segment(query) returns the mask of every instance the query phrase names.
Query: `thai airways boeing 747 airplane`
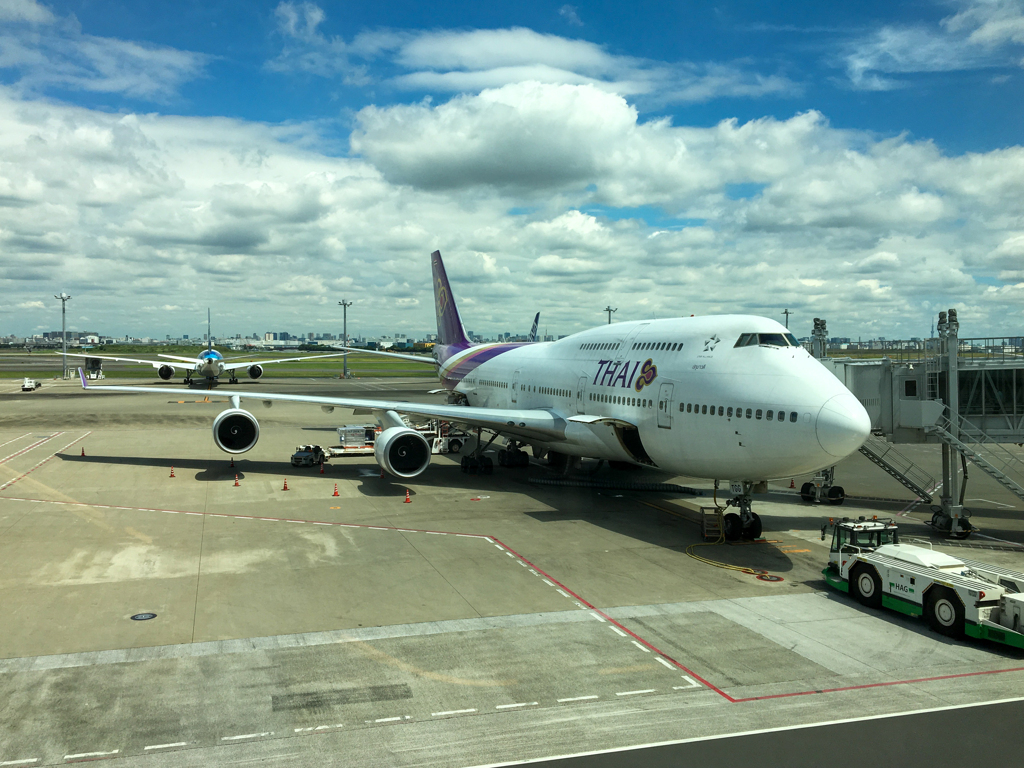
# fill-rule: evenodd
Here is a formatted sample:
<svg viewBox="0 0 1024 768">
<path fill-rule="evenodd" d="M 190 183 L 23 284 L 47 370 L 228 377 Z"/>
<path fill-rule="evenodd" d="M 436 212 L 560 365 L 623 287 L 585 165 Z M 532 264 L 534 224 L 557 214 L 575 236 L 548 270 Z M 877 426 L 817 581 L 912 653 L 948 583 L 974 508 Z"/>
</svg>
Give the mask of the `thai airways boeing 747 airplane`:
<svg viewBox="0 0 1024 768">
<path fill-rule="evenodd" d="M 758 482 L 807 473 L 831 466 L 857 450 L 869 434 L 871 421 L 861 403 L 776 321 L 758 316 L 731 315 L 636 321 L 602 325 L 547 344 L 511 343 L 470 345 L 439 252 L 432 253 L 432 262 L 438 339 L 433 359 L 389 353 L 377 353 L 433 364 L 450 399 L 447 405 L 353 398 L 222 391 L 232 402 L 213 422 L 213 439 L 223 451 L 237 455 L 253 448 L 260 434 L 256 418 L 240 406 L 241 397 L 252 397 L 268 403 L 278 400 L 374 411 L 384 429 L 375 440 L 375 457 L 382 469 L 399 478 L 413 478 L 427 469 L 432 455 L 427 440 L 404 424 L 401 414 L 454 421 L 503 437 L 506 442 L 505 464 L 525 463 L 524 447 L 569 457 L 593 457 L 651 467 L 680 475 L 730 481 L 737 486 L 735 497 L 726 502 L 739 511 L 725 516 L 727 538 L 760 536 L 761 521 L 751 508 L 751 494 Z M 493 465 L 479 439 L 472 455 L 463 456 L 463 471 L 491 472 Z M 87 387 L 89 391 L 154 392 L 148 388 L 122 386 Z M 160 395 L 178 391 L 160 388 Z"/>
</svg>

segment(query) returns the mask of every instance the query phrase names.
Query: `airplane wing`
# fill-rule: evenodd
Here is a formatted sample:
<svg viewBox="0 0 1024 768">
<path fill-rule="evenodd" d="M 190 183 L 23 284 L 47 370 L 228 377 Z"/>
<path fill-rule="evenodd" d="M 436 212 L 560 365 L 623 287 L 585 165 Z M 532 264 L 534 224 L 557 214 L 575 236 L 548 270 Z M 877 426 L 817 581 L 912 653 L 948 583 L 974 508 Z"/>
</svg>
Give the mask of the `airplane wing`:
<svg viewBox="0 0 1024 768">
<path fill-rule="evenodd" d="M 305 403 L 351 409 L 363 409 L 373 412 L 389 411 L 432 419 L 440 419 L 501 432 L 508 435 L 531 439 L 560 440 L 565 438 L 566 420 L 555 413 L 543 409 L 517 410 L 451 405 L 414 403 L 400 401 L 296 395 L 227 390 L 219 388 L 216 394 L 230 398 L 234 402 L 245 398 L 267 402 L 280 401 Z M 134 392 L 165 395 L 172 394 L 195 395 L 195 390 L 180 388 L 124 386 L 89 386 L 80 368 L 81 386 L 91 392 Z"/>
<path fill-rule="evenodd" d="M 68 353 L 68 356 L 92 359 L 98 359 L 122 362 L 126 362 L 150 365 L 154 368 L 159 368 L 165 365 L 175 368 L 194 367 L 196 361 L 192 360 L 187 360 L 187 366 L 183 363 L 169 363 L 162 361 L 147 360 L 109 356 L 86 354 L 78 354 Z"/>
<path fill-rule="evenodd" d="M 308 356 L 271 360 L 250 360 L 246 362 L 234 362 L 222 365 L 225 370 L 233 370 L 254 365 L 262 365 L 308 360 L 313 359 L 346 356 L 347 352 Z"/>
<path fill-rule="evenodd" d="M 433 358 L 419 355 L 412 355 L 359 348 L 352 348 L 336 346 L 330 348 L 346 350 L 351 353 L 361 353 L 387 357 L 437 366 L 438 362 Z"/>
<path fill-rule="evenodd" d="M 156 355 L 161 358 L 185 362 L 194 365 L 196 364 L 197 360 L 196 358 L 190 358 L 186 357 L 163 354 Z"/>
</svg>

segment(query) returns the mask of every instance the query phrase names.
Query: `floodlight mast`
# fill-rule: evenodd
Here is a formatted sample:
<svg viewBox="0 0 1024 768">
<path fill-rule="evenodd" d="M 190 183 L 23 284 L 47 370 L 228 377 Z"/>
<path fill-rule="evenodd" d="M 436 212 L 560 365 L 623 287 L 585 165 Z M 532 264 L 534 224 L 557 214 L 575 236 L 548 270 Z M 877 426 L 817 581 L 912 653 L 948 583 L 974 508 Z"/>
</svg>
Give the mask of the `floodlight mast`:
<svg viewBox="0 0 1024 768">
<path fill-rule="evenodd" d="M 348 345 L 347 336 L 347 308 L 352 305 L 353 302 L 342 299 L 344 300 L 338 302 L 338 304 L 343 307 L 343 346 L 347 349 Z M 347 362 L 347 352 L 343 358 L 343 378 L 348 379 Z"/>
<path fill-rule="evenodd" d="M 62 378 L 68 379 L 68 370 L 66 358 L 66 302 L 72 298 L 71 296 L 62 291 L 59 295 L 54 295 L 54 297 L 62 302 Z"/>
<path fill-rule="evenodd" d="M 611 317 L 612 313 L 616 312 L 618 308 L 613 308 L 608 304 L 602 311 L 608 312 L 608 324 L 612 323 L 611 322 Z"/>
</svg>

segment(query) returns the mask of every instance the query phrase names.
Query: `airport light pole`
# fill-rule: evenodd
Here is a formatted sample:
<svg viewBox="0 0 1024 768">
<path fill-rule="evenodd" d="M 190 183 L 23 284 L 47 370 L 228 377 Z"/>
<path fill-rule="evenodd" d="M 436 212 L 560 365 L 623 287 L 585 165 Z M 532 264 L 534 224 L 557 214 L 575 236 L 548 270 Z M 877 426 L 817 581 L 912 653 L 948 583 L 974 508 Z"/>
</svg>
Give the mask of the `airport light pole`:
<svg viewBox="0 0 1024 768">
<path fill-rule="evenodd" d="M 343 359 L 343 378 L 347 379 L 347 327 L 347 308 L 352 305 L 351 301 L 342 300 L 337 303 L 343 307 L 343 345 L 346 349 L 346 353 Z"/>
<path fill-rule="evenodd" d="M 616 312 L 618 308 L 613 308 L 608 305 L 602 311 L 608 312 L 608 324 L 612 323 L 611 322 L 611 317 L 612 313 Z"/>
<path fill-rule="evenodd" d="M 59 295 L 54 295 L 54 297 L 62 302 L 62 366 L 63 364 L 62 378 L 68 378 L 68 371 L 66 361 L 66 302 L 73 298 L 62 291 Z"/>
<path fill-rule="evenodd" d="M 793 314 L 787 307 L 781 314 L 785 315 L 785 325 L 788 330 L 788 325 L 789 315 Z"/>
</svg>

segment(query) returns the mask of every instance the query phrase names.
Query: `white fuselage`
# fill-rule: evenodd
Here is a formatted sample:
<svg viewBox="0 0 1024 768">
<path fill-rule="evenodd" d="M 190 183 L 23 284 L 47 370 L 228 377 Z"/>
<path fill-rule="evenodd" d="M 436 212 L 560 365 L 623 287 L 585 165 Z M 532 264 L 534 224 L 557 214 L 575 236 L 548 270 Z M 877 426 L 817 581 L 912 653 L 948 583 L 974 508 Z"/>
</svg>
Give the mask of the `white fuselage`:
<svg viewBox="0 0 1024 768">
<path fill-rule="evenodd" d="M 730 315 L 618 323 L 594 328 L 554 342 L 512 348 L 474 367 L 455 388 L 475 407 L 546 410 L 567 419 L 566 441 L 529 441 L 539 447 L 575 455 L 648 464 L 682 475 L 727 480 L 760 480 L 808 473 L 832 465 L 858 449 L 871 430 L 868 415 L 857 399 L 804 349 L 785 340 L 783 325 L 763 317 Z M 743 334 L 770 334 L 783 344 L 757 343 L 734 346 Z M 479 351 L 475 347 L 444 362 L 442 376 Z M 635 427 L 639 442 L 623 438 L 623 428 Z"/>
</svg>

